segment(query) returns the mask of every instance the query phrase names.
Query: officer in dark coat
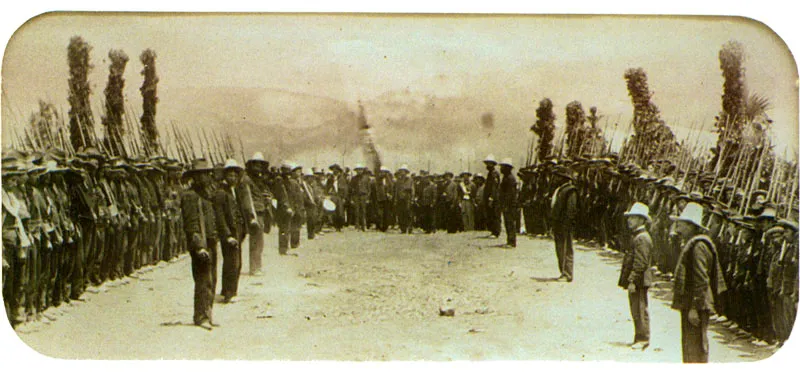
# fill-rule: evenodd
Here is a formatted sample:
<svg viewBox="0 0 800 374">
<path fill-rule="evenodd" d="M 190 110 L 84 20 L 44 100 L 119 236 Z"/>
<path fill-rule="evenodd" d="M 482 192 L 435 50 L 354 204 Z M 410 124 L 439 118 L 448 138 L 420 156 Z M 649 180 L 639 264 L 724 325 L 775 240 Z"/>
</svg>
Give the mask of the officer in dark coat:
<svg viewBox="0 0 800 374">
<path fill-rule="evenodd" d="M 195 284 L 194 293 L 194 323 L 199 326 L 209 327 L 213 325 L 212 311 L 216 284 L 217 254 L 216 248 L 218 239 L 215 212 L 212 199 L 212 193 L 209 188 L 211 181 L 213 169 L 205 159 L 197 159 L 192 162 L 192 168 L 184 173 L 183 177 L 188 179 L 191 185 L 181 195 L 181 212 L 183 223 L 183 228 L 191 258 L 192 273 Z"/>
<path fill-rule="evenodd" d="M 410 171 L 406 165 L 402 165 L 398 170 L 398 176 L 395 182 L 394 189 L 394 196 L 397 219 L 401 233 L 411 233 L 413 228 L 413 224 L 412 203 L 414 199 L 414 182 L 409 175 Z"/>
<path fill-rule="evenodd" d="M 705 234 L 707 228 L 702 225 L 703 207 L 699 204 L 692 202 L 685 206 L 679 217 L 672 217 L 675 221 L 674 230 L 684 243 L 677 264 L 673 289 L 673 299 L 671 307 L 681 312 L 681 334 L 683 358 L 683 363 L 708 363 L 708 339 L 707 332 L 709 321 L 709 316 L 714 313 L 714 300 L 717 294 L 725 290 L 724 281 L 720 272 L 715 248 L 712 239 Z"/>
<path fill-rule="evenodd" d="M 573 258 L 574 254 L 573 250 L 572 233 L 575 220 L 578 213 L 577 194 L 577 190 L 573 184 L 574 177 L 572 171 L 565 167 L 558 167 L 552 171 L 553 180 L 557 186 L 552 196 L 551 205 L 550 225 L 552 229 L 554 238 L 559 271 L 560 275 L 559 280 L 570 282 L 574 279 L 573 268 Z"/>
<path fill-rule="evenodd" d="M 649 270 L 651 263 L 653 243 L 646 225 L 650 223 L 649 208 L 644 204 L 636 202 L 624 215 L 627 219 L 627 225 L 633 236 L 632 245 L 625 254 L 618 284 L 622 288 L 628 291 L 629 304 L 635 330 L 634 339 L 631 349 L 644 350 L 649 346 L 650 336 L 650 329 L 648 305 L 648 290 L 651 284 L 650 274 Z"/>
<path fill-rule="evenodd" d="M 217 217 L 217 226 L 220 236 L 223 257 L 222 280 L 222 290 L 223 302 L 228 303 L 238 292 L 238 283 L 242 265 L 241 254 L 241 244 L 247 233 L 246 223 L 256 218 L 251 212 L 252 208 L 251 202 L 247 201 L 247 197 L 240 185 L 243 169 L 232 159 L 228 159 L 224 167 L 224 178 L 215 195 L 215 210 Z"/>
<path fill-rule="evenodd" d="M 513 166 L 511 158 L 506 158 L 500 163 L 501 171 L 503 178 L 499 187 L 499 207 L 503 215 L 503 219 L 505 226 L 507 239 L 504 247 L 509 248 L 516 248 L 516 237 L 519 231 L 518 222 L 519 216 L 517 198 L 518 200 L 517 180 L 513 172 Z"/>
<path fill-rule="evenodd" d="M 500 179 L 500 175 L 495 168 L 497 163 L 493 155 L 489 155 L 484 161 L 487 171 L 486 181 L 484 187 L 483 201 L 485 216 L 484 214 L 487 229 L 490 233 L 490 237 L 495 238 L 499 237 L 501 229 L 501 212 L 498 205 Z"/>
</svg>

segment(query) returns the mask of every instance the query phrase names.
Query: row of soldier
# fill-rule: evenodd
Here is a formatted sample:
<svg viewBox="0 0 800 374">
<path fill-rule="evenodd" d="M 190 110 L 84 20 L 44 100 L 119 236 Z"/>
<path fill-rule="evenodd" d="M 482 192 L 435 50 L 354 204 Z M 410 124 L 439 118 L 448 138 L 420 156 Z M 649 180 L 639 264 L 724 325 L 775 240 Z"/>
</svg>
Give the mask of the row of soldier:
<svg viewBox="0 0 800 374">
<path fill-rule="evenodd" d="M 721 296 L 719 314 L 766 340 L 785 340 L 797 303 L 796 208 L 789 219 L 778 219 L 763 190 L 756 191 L 746 215 L 735 214 L 747 200 L 708 175 L 685 175 L 679 183 L 665 175 L 672 172 L 668 165 L 645 171 L 631 164 L 620 164 L 618 157 L 566 160 L 548 159 L 534 167 L 522 167 L 515 176 L 510 159 L 498 163 L 491 155 L 484 160 L 487 176 L 467 172 L 432 174 L 424 170 L 414 175 L 405 164 L 393 173 L 384 166 L 375 173 L 358 164 L 351 171 L 335 163 L 325 170 L 314 168 L 303 173 L 303 167 L 289 162 L 272 168 L 259 152 L 241 167 L 231 160 L 225 165 L 210 165 L 204 160 L 196 160 L 188 167 L 164 157 L 134 160 L 107 157 L 90 148 L 70 159 L 60 150 L 27 154 L 15 151 L 3 157 L 4 257 L 4 301 L 12 324 L 37 317 L 46 307 L 79 297 L 89 284 L 97 284 L 131 274 L 137 267 L 172 259 L 188 248 L 195 264 L 207 263 L 210 275 L 194 274 L 210 281 L 202 298 L 213 301 L 216 282 L 216 246 L 223 248 L 223 297 L 227 301 L 235 296 L 241 264 L 241 241 L 250 239 L 250 273 L 260 275 L 264 233 L 278 225 L 278 253 L 285 255 L 300 244 L 300 227 L 306 225 L 308 238 L 313 239 L 325 224 L 338 231 L 348 224 L 361 231 L 373 227 L 384 232 L 395 226 L 404 234 L 420 227 L 424 232 L 486 230 L 494 237 L 500 236 L 502 221 L 506 228 L 506 247 L 516 246 L 516 234 L 555 235 L 560 270 L 566 279 L 571 281 L 571 235 L 623 250 L 629 246 L 623 213 L 636 201 L 646 201 L 654 218 L 650 228 L 656 248 L 655 265 L 669 278 L 681 249 L 679 241 L 670 235 L 670 216 L 680 212 L 687 202 L 703 203 L 711 236 L 715 238 L 729 290 Z M 574 190 L 575 200 L 559 206 L 557 195 Z M 191 203 L 191 192 L 207 201 L 200 210 Z M 212 323 L 200 308 L 195 323 Z M 730 206 L 718 202 L 711 195 L 721 196 Z"/>
</svg>

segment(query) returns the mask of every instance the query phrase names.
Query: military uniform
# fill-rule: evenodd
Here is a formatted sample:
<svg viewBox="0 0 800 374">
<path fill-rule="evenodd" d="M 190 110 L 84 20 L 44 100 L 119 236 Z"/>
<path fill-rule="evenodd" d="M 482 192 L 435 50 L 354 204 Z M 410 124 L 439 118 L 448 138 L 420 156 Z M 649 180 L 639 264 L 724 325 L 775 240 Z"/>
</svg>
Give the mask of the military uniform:
<svg viewBox="0 0 800 374">
<path fill-rule="evenodd" d="M 193 279 L 195 283 L 194 292 L 194 323 L 200 325 L 207 322 L 213 324 L 213 317 L 212 310 L 216 285 L 217 253 L 216 248 L 219 237 L 217 231 L 216 214 L 212 197 L 206 186 L 199 185 L 196 180 L 192 187 L 184 191 L 181 195 L 181 213 L 183 224 L 183 228 L 192 262 L 191 263 Z M 196 160 L 193 164 L 193 168 L 185 175 L 192 178 L 201 173 L 210 173 L 210 168 L 204 160 Z"/>
</svg>

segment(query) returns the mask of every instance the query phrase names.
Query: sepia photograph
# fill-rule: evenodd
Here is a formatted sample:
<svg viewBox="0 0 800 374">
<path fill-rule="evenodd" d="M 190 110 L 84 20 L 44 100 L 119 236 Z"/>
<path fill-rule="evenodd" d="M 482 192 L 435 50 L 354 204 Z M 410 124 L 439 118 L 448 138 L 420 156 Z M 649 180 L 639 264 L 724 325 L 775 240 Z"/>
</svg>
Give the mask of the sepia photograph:
<svg viewBox="0 0 800 374">
<path fill-rule="evenodd" d="M 536 361 L 644 363 L 743 363 L 767 360 L 799 342 L 792 334 L 798 307 L 798 127 L 798 67 L 789 45 L 769 24 L 740 15 L 458 13 L 447 13 L 154 12 L 58 11 L 32 14 L 7 37 L 2 62 L 2 260 L 3 338 L 53 359 L 96 360 L 413 361 Z"/>
</svg>

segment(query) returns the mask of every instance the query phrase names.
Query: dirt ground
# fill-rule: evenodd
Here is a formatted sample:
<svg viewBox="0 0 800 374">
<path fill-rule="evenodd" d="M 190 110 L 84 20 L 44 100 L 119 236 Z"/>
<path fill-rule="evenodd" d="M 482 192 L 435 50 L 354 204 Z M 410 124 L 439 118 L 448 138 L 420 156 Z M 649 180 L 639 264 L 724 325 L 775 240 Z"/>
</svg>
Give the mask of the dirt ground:
<svg viewBox="0 0 800 374">
<path fill-rule="evenodd" d="M 245 245 L 243 271 L 236 303 L 214 305 L 215 322 L 222 325 L 210 331 L 192 325 L 192 281 L 188 256 L 140 271 L 133 277 L 86 292 L 85 302 L 78 301 L 47 312 L 49 319 L 21 326 L 16 332 L 25 343 L 46 356 L 75 359 L 205 359 L 298 360 L 544 360 L 650 362 L 681 362 L 679 314 L 668 307 L 668 283 L 657 284 L 650 292 L 652 341 L 648 351 L 632 351 L 628 346 L 634 336 L 625 292 L 616 286 L 620 263 L 620 254 L 578 244 L 575 256 L 575 280 L 571 283 L 554 282 L 558 274 L 552 240 L 541 238 L 519 237 L 517 249 L 499 249 L 502 240 L 484 238 L 484 233 L 436 234 L 432 235 L 345 231 L 303 241 L 295 256 L 278 256 L 275 229 L 266 239 L 263 277 L 248 276 L 248 253 Z M 770 356 L 776 348 L 756 346 L 749 339 L 720 324 L 710 330 L 710 357 L 713 362 L 755 361 Z M 454 308 L 454 317 L 440 316 L 439 309 Z"/>
</svg>

